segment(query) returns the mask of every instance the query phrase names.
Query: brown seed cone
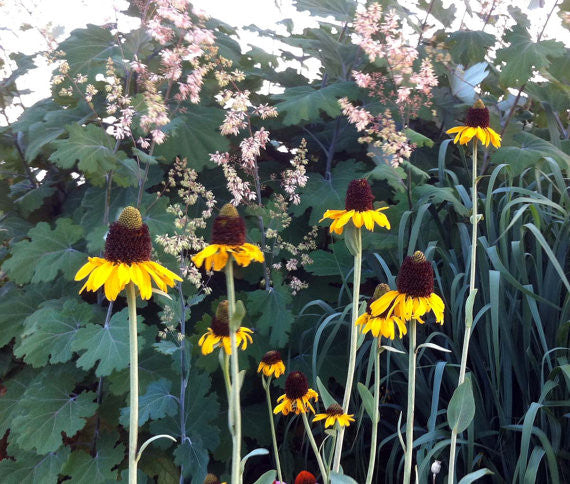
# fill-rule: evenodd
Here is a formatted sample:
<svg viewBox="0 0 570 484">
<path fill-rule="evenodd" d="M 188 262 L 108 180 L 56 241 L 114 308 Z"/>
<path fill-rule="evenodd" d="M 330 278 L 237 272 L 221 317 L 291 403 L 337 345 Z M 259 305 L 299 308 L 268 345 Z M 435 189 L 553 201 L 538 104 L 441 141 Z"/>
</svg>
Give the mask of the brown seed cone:
<svg viewBox="0 0 570 484">
<path fill-rule="evenodd" d="M 216 336 L 225 337 L 230 337 L 229 322 L 229 304 L 228 300 L 224 300 L 219 303 L 217 307 L 215 316 L 213 318 L 210 326 L 213 332 Z"/>
<path fill-rule="evenodd" d="M 282 359 L 280 352 L 275 350 L 271 350 L 271 351 L 266 352 L 261 361 L 266 364 L 269 365 L 273 365 L 283 360 Z"/>
<path fill-rule="evenodd" d="M 345 210 L 353 210 L 362 212 L 369 210 L 373 210 L 373 204 L 374 196 L 372 193 L 370 185 L 366 179 L 358 179 L 351 181 L 348 187 L 345 202 Z"/>
<path fill-rule="evenodd" d="M 397 284 L 398 292 L 406 294 L 413 297 L 428 297 L 433 293 L 434 287 L 434 278 L 433 269 L 431 263 L 427 261 L 424 254 L 420 251 L 416 251 L 412 257 L 409 256 L 404 259 L 397 278 Z"/>
<path fill-rule="evenodd" d="M 121 262 L 129 264 L 136 262 L 141 262 L 150 260 L 152 249 L 152 242 L 147 224 L 142 223 L 142 218 L 140 212 L 135 207 L 126 207 L 122 212 L 117 221 L 111 224 L 105 243 L 104 259 L 114 262 Z"/>
<path fill-rule="evenodd" d="M 326 414 L 331 415 L 341 415 L 344 413 L 343 409 L 338 403 L 334 403 L 329 406 L 325 411 Z"/>
<path fill-rule="evenodd" d="M 225 204 L 222 208 L 219 215 L 215 219 L 213 224 L 211 240 L 212 244 L 231 245 L 241 245 L 245 243 L 246 228 L 244 220 L 239 215 L 235 207 L 231 204 Z"/>
<path fill-rule="evenodd" d="M 477 100 L 471 108 L 469 108 L 466 116 L 466 120 L 465 124 L 470 127 L 476 127 L 487 128 L 490 124 L 490 120 L 489 111 L 481 100 Z"/>
<path fill-rule="evenodd" d="M 308 391 L 308 381 L 305 375 L 302 372 L 296 371 L 289 374 L 286 380 L 285 385 L 286 396 L 291 400 L 303 397 Z"/>
</svg>

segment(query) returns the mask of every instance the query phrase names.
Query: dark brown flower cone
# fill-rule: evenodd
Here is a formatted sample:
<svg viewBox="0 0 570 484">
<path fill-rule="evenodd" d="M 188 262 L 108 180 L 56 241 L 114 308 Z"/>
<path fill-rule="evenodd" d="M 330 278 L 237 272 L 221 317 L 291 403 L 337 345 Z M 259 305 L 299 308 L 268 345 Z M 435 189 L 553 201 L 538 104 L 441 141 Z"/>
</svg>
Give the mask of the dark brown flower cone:
<svg viewBox="0 0 570 484">
<path fill-rule="evenodd" d="M 228 300 L 224 300 L 219 303 L 216 310 L 216 313 L 212 321 L 210 326 L 213 332 L 216 336 L 225 337 L 230 337 L 229 322 L 229 304 Z"/>
<path fill-rule="evenodd" d="M 291 400 L 303 397 L 308 391 L 308 381 L 306 377 L 302 372 L 297 371 L 289 374 L 286 380 L 285 385 L 286 396 Z"/>
<path fill-rule="evenodd" d="M 117 221 L 111 224 L 106 240 L 104 256 L 105 259 L 114 262 L 121 262 L 129 264 L 135 262 L 141 262 L 150 260 L 152 249 L 152 243 L 149 231 L 148 226 L 142 222 L 142 218 L 139 210 L 134 207 L 128 206 L 122 212 Z"/>
<path fill-rule="evenodd" d="M 481 100 L 477 100 L 471 108 L 469 108 L 466 116 L 466 120 L 465 124 L 470 127 L 478 127 L 485 128 L 489 127 L 490 123 L 490 118 L 489 111 Z"/>
<path fill-rule="evenodd" d="M 343 409 L 338 403 L 334 403 L 329 406 L 325 411 L 326 414 L 331 416 L 336 415 L 341 415 L 344 413 Z"/>
<path fill-rule="evenodd" d="M 269 365 L 273 365 L 283 360 L 282 359 L 280 352 L 275 350 L 271 350 L 271 351 L 266 352 L 261 361 L 266 364 Z"/>
<path fill-rule="evenodd" d="M 366 179 L 358 179 L 351 181 L 348 187 L 345 202 L 345 210 L 353 210 L 361 212 L 373 210 L 373 204 L 374 196 L 372 193 L 370 185 Z"/>
<path fill-rule="evenodd" d="M 420 251 L 416 251 L 411 257 L 409 256 L 404 259 L 397 278 L 397 284 L 398 292 L 406 294 L 413 297 L 428 297 L 433 293 L 434 285 L 434 278 L 433 269 L 431 263 L 427 261 L 424 254 Z"/>
<path fill-rule="evenodd" d="M 231 204 L 225 204 L 222 208 L 219 215 L 215 219 L 213 224 L 211 240 L 212 244 L 230 245 L 232 246 L 245 244 L 246 229 L 244 220 L 239 215 L 236 208 Z"/>
</svg>

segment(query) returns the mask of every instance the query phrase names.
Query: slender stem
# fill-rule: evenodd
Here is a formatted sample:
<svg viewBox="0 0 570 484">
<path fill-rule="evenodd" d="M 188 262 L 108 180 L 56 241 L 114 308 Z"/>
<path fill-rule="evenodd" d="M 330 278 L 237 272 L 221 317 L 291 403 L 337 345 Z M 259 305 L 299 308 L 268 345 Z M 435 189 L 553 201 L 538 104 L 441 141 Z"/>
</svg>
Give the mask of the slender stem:
<svg viewBox="0 0 570 484">
<path fill-rule="evenodd" d="M 328 475 L 321 456 L 319 452 L 318 447 L 315 441 L 307 418 L 306 413 L 302 412 L 302 417 L 306 432 L 315 455 L 318 463 L 322 478 L 323 484 L 327 484 L 328 480 Z"/>
<path fill-rule="evenodd" d="M 416 321 L 412 319 L 410 322 L 409 339 L 409 344 L 408 383 L 408 396 L 407 407 L 406 430 L 406 448 L 404 470 L 404 484 L 410 484 L 411 480 L 413 448 L 413 435 L 414 415 L 415 393 L 416 359 Z"/>
<path fill-rule="evenodd" d="M 472 297 L 471 295 L 476 291 L 475 285 L 476 267 L 477 237 L 478 200 L 477 191 L 477 142 L 475 139 L 473 143 L 472 168 L 472 213 L 471 217 L 472 229 L 471 245 L 470 266 L 469 293 L 468 302 Z M 464 383 L 470 338 L 473 321 L 473 311 L 466 308 L 465 312 L 466 316 L 465 323 L 465 328 L 461 359 L 458 386 Z M 448 483 L 453 484 L 455 477 L 455 463 L 457 439 L 457 431 L 454 427 L 451 434 Z"/>
<path fill-rule="evenodd" d="M 362 258 L 362 249 L 361 228 L 355 228 L 356 253 L 354 257 L 352 312 L 350 331 L 350 346 L 349 359 L 343 404 L 342 406 L 345 413 L 349 413 L 348 410 L 353 383 L 354 377 L 356 358 L 358 333 L 358 329 L 356 326 L 356 321 L 358 317 Z M 340 426 L 339 434 L 336 442 L 333 469 L 335 472 L 339 472 L 345 428 Z"/>
<path fill-rule="evenodd" d="M 185 403 L 186 391 L 188 383 L 188 376 L 186 373 L 186 363 L 187 359 L 186 351 L 187 345 L 185 344 L 186 328 L 186 305 L 184 296 L 182 290 L 182 284 L 179 282 L 177 286 L 180 300 L 180 330 L 182 337 L 180 344 L 180 363 L 181 367 L 180 374 L 180 392 L 179 405 L 180 417 L 181 443 L 184 444 L 186 437 L 186 407 Z M 179 479 L 180 484 L 184 484 L 184 461 L 181 464 L 181 473 Z"/>
<path fill-rule="evenodd" d="M 225 268 L 228 301 L 229 303 L 229 314 L 230 336 L 231 351 L 230 360 L 231 382 L 230 415 L 232 415 L 230 428 L 233 443 L 231 477 L 232 484 L 241 484 L 241 471 L 240 467 L 241 459 L 241 425 L 240 392 L 238 353 L 236 338 L 236 329 L 232 322 L 236 307 L 234 282 L 233 273 L 233 258 L 229 258 Z"/>
<path fill-rule="evenodd" d="M 129 337 L 130 359 L 130 412 L 129 435 L 129 454 L 128 458 L 129 468 L 129 484 L 137 484 L 137 462 L 136 458 L 137 452 L 138 424 L 138 352 L 137 329 L 136 298 L 135 288 L 133 282 L 129 282 L 126 287 L 127 291 L 127 300 L 129 316 Z"/>
<path fill-rule="evenodd" d="M 366 484 L 371 484 L 373 477 L 376 457 L 377 439 L 379 416 L 380 383 L 380 337 L 375 341 L 377 342 L 375 350 L 375 365 L 374 372 L 375 376 L 374 385 L 374 410 L 372 422 L 372 430 L 369 463 L 366 481 Z"/>
<path fill-rule="evenodd" d="M 262 376 L 263 380 L 263 384 L 266 392 L 266 398 L 268 409 L 272 439 L 274 454 L 279 482 L 283 482 L 281 467 L 280 462 L 277 442 L 274 422 L 271 399 L 270 390 L 270 386 L 271 376 L 266 381 L 264 376 Z"/>
</svg>

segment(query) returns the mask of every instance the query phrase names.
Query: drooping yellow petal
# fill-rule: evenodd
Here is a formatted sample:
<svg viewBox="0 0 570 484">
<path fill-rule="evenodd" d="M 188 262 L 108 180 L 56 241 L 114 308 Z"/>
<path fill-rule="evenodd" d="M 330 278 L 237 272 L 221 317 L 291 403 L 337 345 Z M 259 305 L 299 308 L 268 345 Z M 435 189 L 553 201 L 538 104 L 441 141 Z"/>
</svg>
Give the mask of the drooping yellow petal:
<svg viewBox="0 0 570 484">
<path fill-rule="evenodd" d="M 217 244 L 211 244 L 195 255 L 191 258 L 194 263 L 197 267 L 201 267 L 204 260 L 208 258 L 217 252 L 219 247 Z"/>
<path fill-rule="evenodd" d="M 483 145 L 487 147 L 490 141 L 490 139 L 488 138 L 486 130 L 480 127 L 477 127 L 477 137 L 483 144 Z"/>
<path fill-rule="evenodd" d="M 488 134 L 490 138 L 491 142 L 495 148 L 499 148 L 501 145 L 501 136 L 491 128 L 489 127 L 490 128 L 486 128 Z"/>
<path fill-rule="evenodd" d="M 79 269 L 74 278 L 75 282 L 83 279 L 93 271 L 97 266 L 98 265 L 93 264 L 90 260 L 86 263 Z"/>
<path fill-rule="evenodd" d="M 460 142 L 460 144 L 467 144 L 476 134 L 476 128 L 470 127 L 466 127 L 463 131 L 461 135 Z"/>
<path fill-rule="evenodd" d="M 108 261 L 106 263 L 101 265 L 94 270 L 91 275 L 89 279 L 91 282 L 90 288 L 88 285 L 88 289 L 92 291 L 96 291 L 104 284 L 116 267 L 112 262 Z"/>
<path fill-rule="evenodd" d="M 374 231 L 374 218 L 372 214 L 376 212 L 372 211 L 367 211 L 362 213 L 362 215 L 366 229 L 370 231 Z"/>
<path fill-rule="evenodd" d="M 377 316 L 385 312 L 392 303 L 399 293 L 393 290 L 389 291 L 372 303 L 371 303 L 370 307 L 372 316 Z"/>
<path fill-rule="evenodd" d="M 112 270 L 105 282 L 104 286 L 104 290 L 106 298 L 110 301 L 115 301 L 121 288 L 120 289 L 119 279 L 117 274 L 118 266 L 113 265 Z"/>
<path fill-rule="evenodd" d="M 361 228 L 363 224 L 363 212 L 355 211 L 352 217 L 353 224 L 358 228 Z"/>
<path fill-rule="evenodd" d="M 384 210 L 388 208 L 389 207 L 384 207 L 382 208 L 372 212 L 372 216 L 373 216 L 375 222 L 381 227 L 383 227 L 389 230 L 391 228 L 390 223 L 386 215 L 384 214 L 379 212 L 380 210 Z"/>
<path fill-rule="evenodd" d="M 448 134 L 459 133 L 466 127 L 464 126 L 455 126 L 457 127 L 453 127 L 445 132 Z"/>
</svg>

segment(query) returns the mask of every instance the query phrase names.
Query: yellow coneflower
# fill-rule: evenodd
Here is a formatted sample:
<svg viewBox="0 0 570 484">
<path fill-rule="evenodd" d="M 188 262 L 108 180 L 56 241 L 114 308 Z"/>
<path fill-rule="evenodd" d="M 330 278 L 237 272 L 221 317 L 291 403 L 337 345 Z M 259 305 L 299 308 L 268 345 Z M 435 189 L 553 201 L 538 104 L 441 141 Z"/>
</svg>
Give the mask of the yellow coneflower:
<svg viewBox="0 0 570 484">
<path fill-rule="evenodd" d="M 230 355 L 232 354 L 229 322 L 228 301 L 226 300 L 219 303 L 214 317 L 210 326 L 205 334 L 201 336 L 198 343 L 201 348 L 202 354 L 206 355 L 212 353 L 216 347 L 222 346 L 226 354 Z M 236 348 L 246 350 L 249 341 L 250 345 L 253 341 L 251 336 L 252 330 L 245 327 L 239 327 L 236 332 Z"/>
<path fill-rule="evenodd" d="M 258 246 L 245 242 L 246 229 L 244 220 L 239 215 L 235 207 L 231 204 L 227 204 L 222 207 L 219 215 L 215 218 L 212 231 L 211 244 L 192 257 L 192 260 L 197 267 L 201 267 L 203 263 L 206 270 L 220 271 L 225 267 L 231 253 L 238 265 L 247 266 L 253 261 L 263 262 L 265 257 Z"/>
<path fill-rule="evenodd" d="M 345 210 L 327 210 L 320 221 L 321 222 L 327 218 L 334 220 L 330 226 L 330 232 L 334 232 L 342 235 L 344 226 L 351 220 L 355 227 L 360 228 L 364 225 L 369 231 L 373 231 L 376 225 L 390 230 L 390 224 L 386 216 L 381 212 L 389 207 L 374 209 L 373 204 L 374 197 L 367 179 L 358 179 L 350 182 L 347 191 L 345 202 Z"/>
<path fill-rule="evenodd" d="M 263 372 L 264 375 L 268 377 L 272 376 L 278 378 L 284 373 L 286 368 L 282 359 L 279 351 L 272 350 L 267 352 L 263 357 L 261 361 L 258 366 L 257 373 Z"/>
<path fill-rule="evenodd" d="M 430 262 L 426 260 L 425 255 L 420 251 L 416 251 L 413 255 L 405 258 L 400 269 L 397 279 L 397 290 L 386 293 L 370 305 L 371 315 L 375 317 L 385 314 L 388 318 L 393 314 L 407 322 L 413 319 L 423 323 L 422 317 L 429 311 L 433 311 L 438 323 L 443 324 L 443 318 L 445 306 L 443 300 L 433 292 L 434 286 L 434 280 L 433 269 Z"/>
<path fill-rule="evenodd" d="M 104 285 L 105 296 L 110 301 L 114 301 L 127 284 L 132 281 L 139 288 L 141 299 L 149 299 L 152 294 L 152 278 L 160 290 L 167 291 L 167 286 L 173 287 L 176 281 L 183 281 L 179 276 L 157 263 L 150 260 L 152 245 L 148 227 L 142 220 L 139 210 L 134 207 L 128 206 L 122 212 L 118 220 L 111 224 L 105 243 L 104 257 L 88 257 L 88 262 L 79 269 L 75 276 L 76 282 L 90 276 L 79 292 L 86 290 L 95 292 Z"/>
<path fill-rule="evenodd" d="M 393 313 L 388 314 L 388 310 L 377 316 L 372 316 L 371 311 L 371 306 L 373 302 L 377 300 L 391 290 L 387 284 L 379 284 L 376 288 L 373 297 L 368 303 L 366 312 L 357 319 L 355 323 L 364 335 L 370 331 L 374 337 L 378 338 L 381 336 L 391 339 L 395 339 L 395 328 L 398 328 L 400 338 L 408 332 L 404 321 Z"/>
<path fill-rule="evenodd" d="M 313 389 L 309 388 L 307 377 L 301 372 L 297 371 L 289 374 L 286 380 L 285 387 L 285 394 L 279 397 L 277 402 L 281 402 L 274 409 L 274 414 L 282 413 L 283 415 L 287 415 L 292 412 L 296 414 L 303 414 L 309 411 L 316 412 L 310 402 L 312 399 L 314 402 L 318 401 L 318 394 Z"/>
<path fill-rule="evenodd" d="M 321 420 L 325 420 L 325 428 L 332 427 L 336 422 L 342 427 L 347 427 L 351 424 L 349 423 L 354 422 L 353 414 L 349 415 L 343 412 L 343 408 L 338 404 L 336 403 L 329 406 L 325 411 L 325 413 L 318 414 L 317 413 L 313 419 L 313 423 Z"/>
<path fill-rule="evenodd" d="M 489 118 L 489 111 L 481 100 L 477 100 L 472 107 L 468 110 L 465 123 L 465 126 L 457 126 L 445 131 L 449 134 L 456 134 L 454 143 L 466 144 L 475 137 L 479 139 L 486 147 L 491 143 L 495 148 L 499 148 L 501 144 L 501 136 L 490 127 Z"/>
</svg>

